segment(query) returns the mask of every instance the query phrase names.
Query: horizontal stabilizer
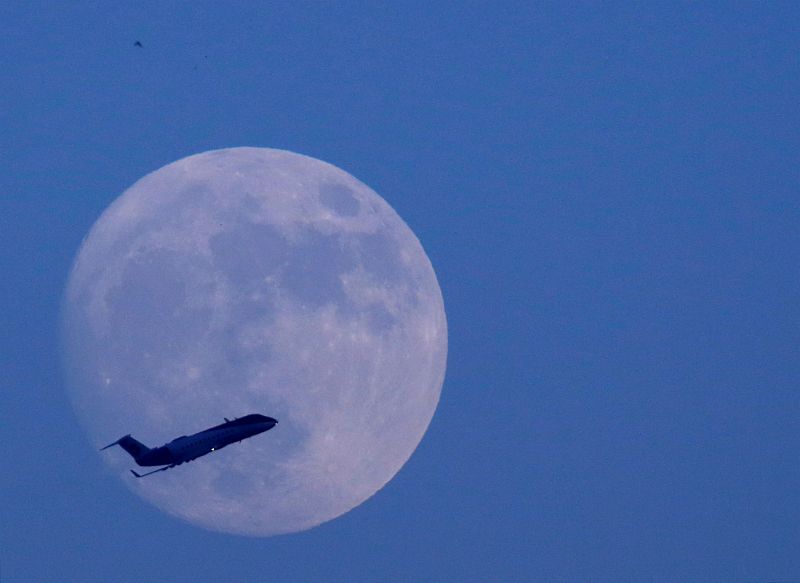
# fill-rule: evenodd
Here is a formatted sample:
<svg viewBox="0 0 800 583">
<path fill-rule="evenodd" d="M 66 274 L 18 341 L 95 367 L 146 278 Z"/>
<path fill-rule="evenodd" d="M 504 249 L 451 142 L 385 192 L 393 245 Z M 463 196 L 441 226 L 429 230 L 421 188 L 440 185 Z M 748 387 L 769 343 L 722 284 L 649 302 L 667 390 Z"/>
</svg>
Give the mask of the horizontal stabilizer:
<svg viewBox="0 0 800 583">
<path fill-rule="evenodd" d="M 150 452 L 150 448 L 149 448 L 132 437 L 128 434 L 116 441 L 101 449 L 101 451 L 115 445 L 120 445 L 127 453 L 131 455 L 138 464 L 142 465 L 143 458 Z"/>
<path fill-rule="evenodd" d="M 130 437 L 130 434 L 129 434 L 121 438 L 110 444 L 100 449 L 100 451 L 102 451 L 120 443 L 121 441 L 127 437 Z"/>
</svg>

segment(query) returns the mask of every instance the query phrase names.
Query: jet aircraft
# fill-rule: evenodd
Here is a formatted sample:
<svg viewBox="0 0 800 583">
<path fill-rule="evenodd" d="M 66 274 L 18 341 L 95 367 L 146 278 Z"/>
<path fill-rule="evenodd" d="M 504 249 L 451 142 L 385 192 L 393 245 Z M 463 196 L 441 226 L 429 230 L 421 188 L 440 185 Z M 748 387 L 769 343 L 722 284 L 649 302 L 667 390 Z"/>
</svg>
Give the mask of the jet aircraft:
<svg viewBox="0 0 800 583">
<path fill-rule="evenodd" d="M 139 478 L 172 468 L 183 463 L 188 462 L 231 444 L 272 429 L 278 423 L 277 419 L 259 414 L 251 414 L 232 420 L 225 419 L 225 423 L 210 428 L 192 435 L 179 437 L 164 445 L 154 448 L 149 448 L 135 439 L 129 434 L 101 449 L 101 451 L 119 444 L 127 453 L 131 455 L 139 466 L 155 466 L 162 465 L 166 466 L 142 475 L 131 469 L 134 476 Z"/>
</svg>

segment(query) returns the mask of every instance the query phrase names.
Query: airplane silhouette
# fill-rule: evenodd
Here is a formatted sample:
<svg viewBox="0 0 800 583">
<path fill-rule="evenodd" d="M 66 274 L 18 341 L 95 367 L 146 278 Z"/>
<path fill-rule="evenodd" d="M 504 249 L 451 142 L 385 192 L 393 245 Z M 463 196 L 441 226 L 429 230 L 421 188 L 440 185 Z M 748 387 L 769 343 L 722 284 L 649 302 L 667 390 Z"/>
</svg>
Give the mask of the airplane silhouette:
<svg viewBox="0 0 800 583">
<path fill-rule="evenodd" d="M 232 444 L 272 429 L 278 423 L 276 419 L 259 414 L 251 414 L 232 420 L 225 419 L 225 423 L 215 426 L 192 435 L 179 437 L 159 447 L 149 448 L 135 439 L 129 434 L 102 448 L 101 451 L 119 444 L 127 453 L 131 455 L 139 466 L 167 466 L 144 474 L 131 470 L 132 474 L 139 479 L 154 473 L 167 470 L 183 463 L 188 462 Z"/>
</svg>

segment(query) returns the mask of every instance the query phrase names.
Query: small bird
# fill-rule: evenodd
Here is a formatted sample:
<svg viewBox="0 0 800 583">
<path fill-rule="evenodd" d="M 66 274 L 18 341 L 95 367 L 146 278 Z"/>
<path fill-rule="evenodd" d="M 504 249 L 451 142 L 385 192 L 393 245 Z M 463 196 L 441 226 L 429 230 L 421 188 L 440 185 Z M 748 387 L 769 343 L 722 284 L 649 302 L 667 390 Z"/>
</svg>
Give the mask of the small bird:
<svg viewBox="0 0 800 583">
<path fill-rule="evenodd" d="M 143 46 L 141 42 L 137 40 L 134 44 L 134 46 L 138 47 L 142 47 Z"/>
</svg>

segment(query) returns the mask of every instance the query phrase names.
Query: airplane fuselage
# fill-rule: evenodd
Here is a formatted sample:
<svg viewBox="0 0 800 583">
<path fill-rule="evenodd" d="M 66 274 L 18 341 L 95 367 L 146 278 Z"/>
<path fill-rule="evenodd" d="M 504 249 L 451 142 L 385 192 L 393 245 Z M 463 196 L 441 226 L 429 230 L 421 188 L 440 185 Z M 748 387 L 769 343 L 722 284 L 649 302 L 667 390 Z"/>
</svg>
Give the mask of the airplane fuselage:
<svg viewBox="0 0 800 583">
<path fill-rule="evenodd" d="M 270 417 L 265 420 L 246 423 L 237 423 L 248 418 L 244 417 L 188 436 L 181 436 L 162 446 L 153 449 L 140 460 L 136 460 L 139 466 L 148 466 L 172 464 L 178 465 L 192 460 L 222 448 L 233 443 L 238 442 L 271 429 L 277 422 Z"/>
<path fill-rule="evenodd" d="M 250 414 L 218 425 L 192 435 L 179 437 L 159 447 L 149 448 L 129 435 L 123 437 L 103 449 L 116 445 L 120 446 L 131 455 L 139 466 L 169 466 L 166 469 L 185 463 L 232 444 L 272 429 L 278 422 L 273 418 L 258 414 Z M 143 477 L 134 472 L 137 477 Z"/>
</svg>

